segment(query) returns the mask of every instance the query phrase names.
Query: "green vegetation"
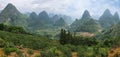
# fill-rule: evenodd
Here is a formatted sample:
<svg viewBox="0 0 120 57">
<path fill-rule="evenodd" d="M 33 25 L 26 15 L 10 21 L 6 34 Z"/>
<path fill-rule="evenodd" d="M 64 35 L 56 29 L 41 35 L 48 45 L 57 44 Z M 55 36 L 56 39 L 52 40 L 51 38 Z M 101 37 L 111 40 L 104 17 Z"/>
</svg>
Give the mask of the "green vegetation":
<svg viewBox="0 0 120 57">
<path fill-rule="evenodd" d="M 80 20 L 76 19 L 71 25 L 71 27 L 72 28 L 68 29 L 76 32 L 88 32 L 93 33 L 98 32 L 101 28 L 101 27 L 97 21 L 92 18 L 87 10 L 83 13 L 83 14 L 82 18 Z"/>
<path fill-rule="evenodd" d="M 13 42 L 14 44 L 19 46 L 22 45 L 26 47 L 32 48 L 35 49 L 43 49 L 49 46 L 50 46 L 51 43 L 50 43 L 52 40 L 42 37 L 35 36 L 24 34 L 17 34 L 3 31 L 0 31 L 1 35 L 0 33 L 0 37 L 6 41 Z M 6 36 L 5 37 L 5 35 L 6 35 Z"/>
<path fill-rule="evenodd" d="M 49 28 L 47 29 L 40 29 L 35 31 L 34 34 L 40 35 L 48 38 L 57 39 L 59 38 L 60 30 L 62 29 L 58 28 Z"/>
<path fill-rule="evenodd" d="M 18 51 L 17 50 L 17 48 L 12 44 L 14 43 L 11 43 L 7 42 L 5 47 L 4 48 L 4 52 L 7 56 L 8 55 L 12 52 Z"/>
<path fill-rule="evenodd" d="M 5 41 L 4 40 L 0 38 L 0 47 L 4 47 L 5 45 Z"/>
<path fill-rule="evenodd" d="M 117 24 L 119 22 L 119 18 L 118 13 L 114 13 L 116 14 L 112 15 L 109 9 L 106 9 L 103 14 L 99 19 L 99 22 L 103 29 L 104 28 L 108 28 L 113 25 Z"/>
<path fill-rule="evenodd" d="M 63 44 L 67 44 L 80 45 L 85 46 L 83 45 L 87 46 L 85 45 L 89 46 L 96 45 L 98 44 L 98 42 L 95 38 L 91 38 L 87 37 L 89 38 L 81 37 L 73 37 L 71 33 L 68 31 L 67 33 L 65 30 L 61 29 L 61 34 L 59 35 L 61 35 L 60 39 L 60 43 Z"/>
<path fill-rule="evenodd" d="M 21 52 L 23 51 L 17 50 L 16 52 L 19 57 L 24 57 L 23 53 Z"/>
<path fill-rule="evenodd" d="M 62 19 L 64 18 L 61 18 L 55 22 L 54 25 L 55 26 L 59 27 L 63 27 L 66 26 L 66 22 Z"/>
<path fill-rule="evenodd" d="M 55 56 L 62 57 L 60 56 L 65 57 L 70 57 L 72 56 L 72 52 L 77 52 L 78 55 L 77 56 L 81 57 L 79 56 L 93 57 L 99 56 L 100 57 L 106 57 L 108 56 L 109 48 L 113 46 L 115 44 L 117 45 L 118 40 L 116 43 L 114 39 L 107 39 L 107 38 L 102 40 L 98 39 L 97 39 L 94 37 L 79 37 L 72 35 L 70 31 L 67 31 L 63 29 L 61 29 L 60 38 L 61 39 L 59 41 L 54 39 L 54 40 L 39 36 L 35 36 L 27 34 L 22 33 L 18 34 L 17 34 L 13 32 L 7 32 L 7 30 L 0 31 L 1 34 L 0 35 L 1 39 L 4 39 L 0 41 L 2 42 L 1 43 L 3 42 L 4 44 L 4 41 L 7 42 L 4 47 L 5 54 L 8 55 L 12 52 L 16 51 L 16 52 L 19 56 L 23 56 L 22 52 L 21 52 L 18 50 L 17 50 L 15 46 L 20 46 L 22 45 L 23 47 L 32 48 L 28 50 L 27 53 L 29 54 L 33 54 L 33 50 L 31 49 L 36 49 L 41 51 L 41 56 L 44 57 Z M 60 44 L 59 42 L 60 41 Z"/>
<path fill-rule="evenodd" d="M 2 23 L 1 25 L 0 23 L 0 30 L 5 31 L 6 31 L 19 34 L 29 34 L 21 27 L 9 26 Z"/>
<path fill-rule="evenodd" d="M 120 47 L 120 35 L 119 37 L 120 31 L 119 33 L 120 29 L 119 16 L 117 12 L 116 12 L 113 17 L 109 10 L 106 10 L 99 20 L 94 20 L 91 16 L 87 10 L 84 12 L 82 17 L 80 20 L 76 19 L 69 27 L 65 19 L 69 19 L 65 16 L 60 16 L 54 15 L 56 16 L 50 17 L 49 14 L 45 11 L 43 11 L 38 15 L 34 12 L 31 13 L 29 17 L 27 17 L 19 12 L 14 5 L 10 4 L 8 4 L 5 8 L 0 14 L 0 48 L 3 48 L 4 54 L 4 55 L 8 55 L 3 57 L 6 57 L 12 53 L 10 52 L 16 52 L 16 54 L 20 57 L 24 57 L 28 56 L 28 54 L 30 55 L 29 57 L 34 54 L 34 50 L 38 50 L 40 51 L 40 55 L 36 55 L 35 57 L 71 57 L 74 55 L 78 56 L 79 57 L 108 57 L 108 53 L 109 53 L 111 48 L 116 47 Z M 76 32 L 86 32 L 94 34 L 96 36 L 88 37 L 80 36 L 79 33 L 78 34 L 79 36 L 76 36 Z M 28 47 L 27 54 L 27 55 L 24 55 L 24 54 L 21 50 Z M 113 56 L 115 57 L 119 57 L 119 54 L 117 53 Z M 32 32 L 30 33 L 27 32 Z M 109 27 L 111 28 L 108 28 Z M 105 30 L 102 30 L 103 29 Z"/>
<path fill-rule="evenodd" d="M 31 49 L 30 49 L 26 52 L 31 55 L 33 54 L 33 50 Z"/>
<path fill-rule="evenodd" d="M 0 23 L 4 23 L 8 25 L 19 26 L 26 28 L 27 23 L 26 25 L 27 22 L 26 21 L 27 18 L 26 15 L 21 14 L 17 9 L 15 6 L 10 3 L 9 3 L 0 14 Z"/>
</svg>

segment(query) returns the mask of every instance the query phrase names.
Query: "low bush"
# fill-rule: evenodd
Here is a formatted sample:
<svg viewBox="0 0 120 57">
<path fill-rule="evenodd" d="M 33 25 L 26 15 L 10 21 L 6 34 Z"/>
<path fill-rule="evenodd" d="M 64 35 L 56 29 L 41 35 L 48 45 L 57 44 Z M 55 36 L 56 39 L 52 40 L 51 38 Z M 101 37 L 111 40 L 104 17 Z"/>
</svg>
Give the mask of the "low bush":
<svg viewBox="0 0 120 57">
<path fill-rule="evenodd" d="M 12 52 L 14 52 L 18 49 L 14 47 L 4 47 L 4 52 L 7 56 L 8 55 Z"/>
<path fill-rule="evenodd" d="M 33 50 L 32 49 L 28 49 L 27 53 L 31 55 L 33 54 Z"/>
<path fill-rule="evenodd" d="M 4 47 L 5 45 L 5 41 L 4 40 L 0 38 L 0 47 Z"/>
<path fill-rule="evenodd" d="M 16 52 L 19 57 L 23 57 L 24 56 L 22 52 L 23 51 L 17 50 Z"/>
</svg>

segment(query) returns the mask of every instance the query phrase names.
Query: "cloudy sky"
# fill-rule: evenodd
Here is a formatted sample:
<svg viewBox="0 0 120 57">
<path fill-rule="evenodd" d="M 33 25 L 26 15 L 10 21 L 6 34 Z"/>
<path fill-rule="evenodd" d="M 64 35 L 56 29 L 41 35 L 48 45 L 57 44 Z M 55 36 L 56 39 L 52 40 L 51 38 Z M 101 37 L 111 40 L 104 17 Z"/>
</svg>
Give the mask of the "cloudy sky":
<svg viewBox="0 0 120 57">
<path fill-rule="evenodd" d="M 48 12 L 49 13 L 63 14 L 71 16 L 76 18 L 80 18 L 82 15 L 84 11 L 85 10 L 87 9 L 93 17 L 99 17 L 103 13 L 105 9 L 110 9 L 111 13 L 113 14 L 117 11 L 119 14 L 120 16 L 120 0 L 0 0 L 0 10 L 1 10 L 9 3 L 11 3 L 16 6 L 18 10 L 24 13 L 25 12 L 30 12 L 34 11 L 34 12 L 38 13 L 44 10 Z"/>
</svg>

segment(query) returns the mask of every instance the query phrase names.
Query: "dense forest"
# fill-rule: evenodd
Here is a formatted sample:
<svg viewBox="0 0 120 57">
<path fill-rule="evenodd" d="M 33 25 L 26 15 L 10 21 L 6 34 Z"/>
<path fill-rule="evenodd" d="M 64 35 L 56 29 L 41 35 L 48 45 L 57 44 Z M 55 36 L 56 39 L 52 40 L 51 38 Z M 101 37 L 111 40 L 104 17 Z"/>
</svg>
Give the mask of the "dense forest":
<svg viewBox="0 0 120 57">
<path fill-rule="evenodd" d="M 117 52 L 116 49 L 120 47 L 120 25 L 120 21 L 119 14 L 116 12 L 113 16 L 108 8 L 103 13 L 98 20 L 94 19 L 91 15 L 88 10 L 85 10 L 81 18 L 73 21 L 71 17 L 64 15 L 59 15 L 55 14 L 54 16 L 50 17 L 50 16 L 46 11 L 42 11 L 42 12 L 38 14 L 34 12 L 33 12 L 28 15 L 22 13 L 18 11 L 16 7 L 12 4 L 10 3 L 1 11 L 0 16 L 0 57 L 42 57 L 120 57 L 120 51 L 119 53 L 120 48 Z"/>
</svg>

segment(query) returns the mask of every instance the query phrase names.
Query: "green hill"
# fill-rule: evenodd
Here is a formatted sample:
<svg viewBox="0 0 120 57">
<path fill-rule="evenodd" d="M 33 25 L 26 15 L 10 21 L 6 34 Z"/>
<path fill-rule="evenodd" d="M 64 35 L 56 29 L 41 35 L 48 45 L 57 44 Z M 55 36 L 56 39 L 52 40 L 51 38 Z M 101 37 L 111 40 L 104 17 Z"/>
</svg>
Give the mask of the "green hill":
<svg viewBox="0 0 120 57">
<path fill-rule="evenodd" d="M 71 27 L 74 31 L 79 32 L 93 32 L 91 33 L 95 32 L 98 32 L 99 29 L 101 29 L 99 23 L 91 17 L 88 11 L 86 10 L 83 14 L 82 18 L 79 20 L 76 19 L 75 22 L 72 23 Z"/>
<path fill-rule="evenodd" d="M 106 9 L 102 16 L 99 18 L 99 23 L 101 24 L 102 28 L 107 28 L 118 23 L 119 22 L 119 18 L 118 13 L 115 13 L 114 16 L 112 15 L 109 9 Z"/>
<path fill-rule="evenodd" d="M 20 27 L 10 26 L 2 24 L 0 24 L 0 39 L 1 37 L 4 41 L 5 39 L 5 42 L 11 42 L 17 46 L 24 45 L 22 46 L 34 49 L 43 49 L 51 45 L 49 44 L 52 44 L 52 40 L 48 39 L 48 38 L 35 35 L 28 33 L 22 28 Z"/>
<path fill-rule="evenodd" d="M 59 27 L 63 27 L 67 25 L 63 18 L 61 18 L 55 22 L 54 25 L 55 26 Z"/>
<path fill-rule="evenodd" d="M 50 46 L 51 43 L 49 42 L 51 42 L 50 39 L 44 37 L 40 37 L 31 35 L 23 34 L 18 34 L 4 31 L 0 31 L 0 38 L 1 38 L 7 42 L 11 42 L 15 44 L 17 46 L 24 45 L 22 46 L 34 49 L 43 49 L 49 46 Z"/>
<path fill-rule="evenodd" d="M 104 34 L 105 35 L 109 37 L 120 37 L 119 33 L 120 35 L 120 28 L 119 30 L 120 26 L 120 23 L 119 23 L 113 26 L 108 29 L 107 29 L 103 32 Z"/>
<path fill-rule="evenodd" d="M 26 27 L 26 16 L 20 13 L 17 9 L 13 4 L 9 3 L 2 11 L 0 14 L 0 23 L 4 23 L 8 25 L 10 25 L 17 26 Z"/>
</svg>

